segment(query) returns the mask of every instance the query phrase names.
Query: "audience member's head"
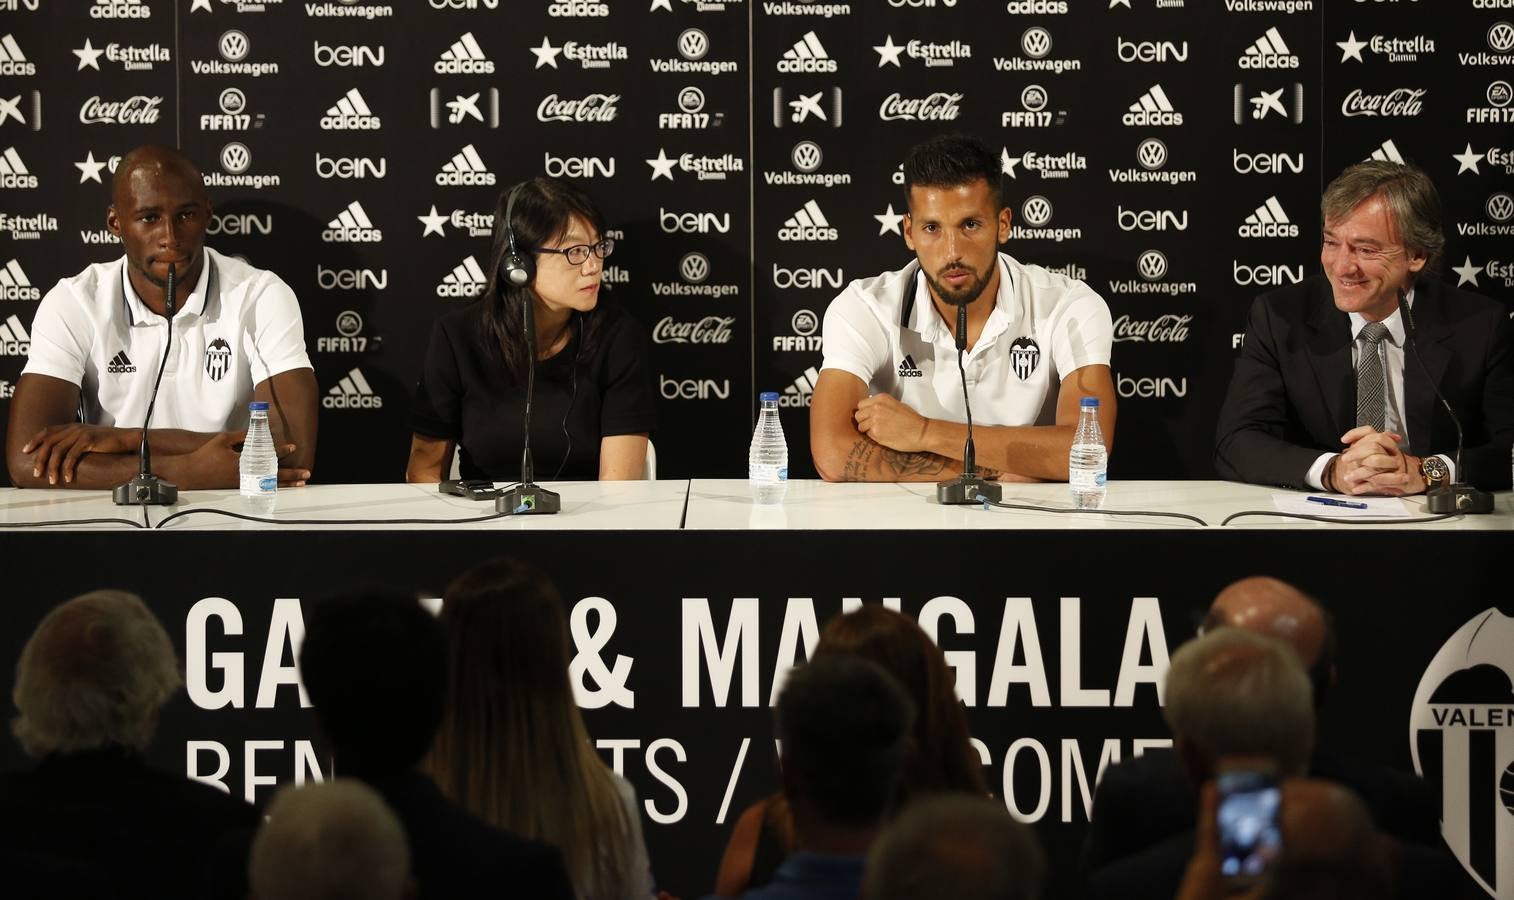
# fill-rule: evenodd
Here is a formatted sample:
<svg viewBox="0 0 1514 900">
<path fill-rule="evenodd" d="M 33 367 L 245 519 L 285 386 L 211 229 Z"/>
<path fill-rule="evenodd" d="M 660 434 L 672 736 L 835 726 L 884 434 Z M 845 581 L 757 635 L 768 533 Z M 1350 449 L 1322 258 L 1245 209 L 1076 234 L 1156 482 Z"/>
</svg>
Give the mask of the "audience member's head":
<svg viewBox="0 0 1514 900">
<path fill-rule="evenodd" d="M 1320 711 L 1335 676 L 1335 634 L 1331 617 L 1314 599 L 1286 582 L 1267 576 L 1254 576 L 1242 579 L 1226 587 L 1215 597 L 1204 623 L 1203 631 L 1225 626 L 1241 628 L 1282 640 L 1293 648 L 1307 669 L 1312 686 L 1316 714 Z"/>
<path fill-rule="evenodd" d="M 956 900 L 1032 900 L 1039 896 L 1045 869 L 1045 857 L 1031 828 L 1013 818 L 1001 802 L 976 794 L 946 793 L 915 801 L 883 832 L 869 854 L 863 890 L 864 900 L 923 900 L 945 896 Z"/>
<path fill-rule="evenodd" d="M 258 832 L 251 849 L 249 876 L 252 896 L 258 900 L 342 900 L 355 897 L 367 900 L 399 900 L 411 894 L 410 858 L 406 835 L 398 819 L 377 793 L 356 779 L 341 779 L 280 790 L 267 810 L 268 819 Z"/>
<path fill-rule="evenodd" d="M 149 744 L 156 729 L 160 709 L 182 683 L 172 642 L 160 623 L 138 596 L 123 591 L 103 590 L 85 594 L 61 604 L 46 615 L 26 643 L 18 660 L 13 699 L 19 714 L 12 722 L 13 731 L 27 754 L 37 757 L 113 747 L 142 750 Z"/>
<path fill-rule="evenodd" d="M 1221 628 L 1186 643 L 1173 654 L 1167 676 L 1164 714 L 1174 737 L 1175 747 L 1190 776 L 1198 783 L 1212 776 L 1215 761 L 1224 756 L 1263 756 L 1273 761 L 1282 775 L 1304 774 L 1313 747 L 1314 725 L 1310 683 L 1296 654 L 1284 643 L 1243 629 Z"/>
<path fill-rule="evenodd" d="M 559 846 L 581 899 L 625 895 L 623 880 L 632 865 L 631 827 L 613 775 L 598 756 L 583 721 L 569 681 L 570 645 L 563 600 L 548 576 L 534 565 L 507 557 L 484 563 L 459 576 L 446 590 L 440 617 L 448 647 L 445 712 L 425 768 L 450 799 L 499 828 Z"/>
<path fill-rule="evenodd" d="M 382 587 L 337 595 L 308 605 L 305 611 L 305 635 L 300 652 L 299 667 L 305 688 L 323 729 L 330 741 L 341 771 L 366 777 L 396 774 L 414 767 L 426 752 L 437 729 L 443 706 L 445 649 L 441 627 L 414 595 Z"/>
<path fill-rule="evenodd" d="M 833 655 L 864 659 L 880 665 L 909 693 L 915 709 L 914 744 L 904 775 L 904 785 L 911 794 L 945 790 L 986 793 L 981 760 L 971 745 L 965 712 L 955 693 L 955 677 L 941 650 L 914 619 L 880 605 L 869 604 L 849 613 L 833 617 L 826 623 L 815 651 L 816 658 Z"/>
<path fill-rule="evenodd" d="M 781 750 L 784 787 L 803 849 L 807 830 L 823 827 L 871 831 L 881 824 L 897 798 L 914 715 L 907 694 L 883 669 L 867 661 L 836 656 L 818 657 L 792 672 L 779 697 L 776 718 Z"/>
</svg>

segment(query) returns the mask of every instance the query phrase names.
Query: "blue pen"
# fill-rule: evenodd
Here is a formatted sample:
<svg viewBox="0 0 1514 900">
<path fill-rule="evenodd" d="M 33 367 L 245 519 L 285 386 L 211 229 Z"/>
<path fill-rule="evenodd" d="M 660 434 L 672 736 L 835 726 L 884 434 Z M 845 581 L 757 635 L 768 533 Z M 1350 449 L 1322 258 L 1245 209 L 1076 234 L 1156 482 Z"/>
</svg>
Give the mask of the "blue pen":
<svg viewBox="0 0 1514 900">
<path fill-rule="evenodd" d="M 1326 497 L 1308 496 L 1305 499 L 1310 502 L 1313 502 L 1329 506 L 1364 510 L 1369 508 L 1367 503 L 1340 500 Z"/>
</svg>

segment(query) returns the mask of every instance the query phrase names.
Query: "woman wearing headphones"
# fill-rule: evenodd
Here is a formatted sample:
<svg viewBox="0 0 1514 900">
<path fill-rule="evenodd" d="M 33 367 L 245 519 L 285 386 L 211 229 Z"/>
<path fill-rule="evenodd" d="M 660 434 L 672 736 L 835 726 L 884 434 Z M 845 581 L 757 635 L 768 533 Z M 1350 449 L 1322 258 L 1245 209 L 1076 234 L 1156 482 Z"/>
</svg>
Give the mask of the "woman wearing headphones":
<svg viewBox="0 0 1514 900">
<path fill-rule="evenodd" d="M 437 482 L 448 478 L 454 446 L 460 448 L 460 477 L 508 482 L 520 478 L 528 375 L 532 367 L 525 322 L 534 319 L 535 380 L 531 411 L 531 449 L 538 480 L 636 479 L 642 476 L 655 411 L 646 334 L 619 306 L 600 297 L 603 262 L 615 245 L 604 237 L 604 218 L 588 195 L 573 184 L 552 177 L 536 177 L 501 194 L 496 210 L 489 281 L 480 299 L 441 317 L 434 327 L 423 366 L 412 418 L 413 436 L 406 475 L 408 482 Z"/>
</svg>

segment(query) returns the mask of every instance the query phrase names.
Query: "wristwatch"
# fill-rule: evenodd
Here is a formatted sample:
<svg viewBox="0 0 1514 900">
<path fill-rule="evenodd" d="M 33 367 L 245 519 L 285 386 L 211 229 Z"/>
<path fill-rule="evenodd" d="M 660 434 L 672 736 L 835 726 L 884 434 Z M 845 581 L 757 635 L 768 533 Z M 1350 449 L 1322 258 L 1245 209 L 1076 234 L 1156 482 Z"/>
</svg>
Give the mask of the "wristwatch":
<svg viewBox="0 0 1514 900">
<path fill-rule="evenodd" d="M 1427 490 L 1443 486 L 1448 483 L 1450 474 L 1448 465 L 1438 456 L 1427 456 L 1421 459 L 1420 473 L 1424 480 Z"/>
</svg>

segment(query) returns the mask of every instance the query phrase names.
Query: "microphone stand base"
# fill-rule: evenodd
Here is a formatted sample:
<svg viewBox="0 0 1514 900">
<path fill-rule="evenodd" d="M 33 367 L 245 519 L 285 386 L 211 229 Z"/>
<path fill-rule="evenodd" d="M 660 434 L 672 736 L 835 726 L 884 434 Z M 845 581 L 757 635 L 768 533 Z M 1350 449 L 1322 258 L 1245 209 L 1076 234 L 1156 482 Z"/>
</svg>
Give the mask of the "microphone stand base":
<svg viewBox="0 0 1514 900">
<path fill-rule="evenodd" d="M 939 505 L 971 505 L 981 502 L 976 498 L 981 495 L 996 503 L 1002 498 L 1002 487 L 996 482 L 988 481 L 975 474 L 965 473 L 956 479 L 937 483 L 936 499 Z"/>
<path fill-rule="evenodd" d="M 1427 494 L 1427 507 L 1431 514 L 1484 514 L 1493 512 L 1494 503 L 1492 494 L 1466 484 L 1454 484 L 1430 490 Z"/>
<path fill-rule="evenodd" d="M 561 499 L 559 494 L 529 482 L 515 486 L 502 494 L 495 501 L 496 512 L 518 515 L 545 514 L 557 514 L 561 508 Z"/>
<path fill-rule="evenodd" d="M 113 500 L 116 505 L 151 506 L 164 506 L 176 504 L 178 497 L 177 486 L 151 474 L 139 474 L 127 482 L 113 488 Z"/>
</svg>

